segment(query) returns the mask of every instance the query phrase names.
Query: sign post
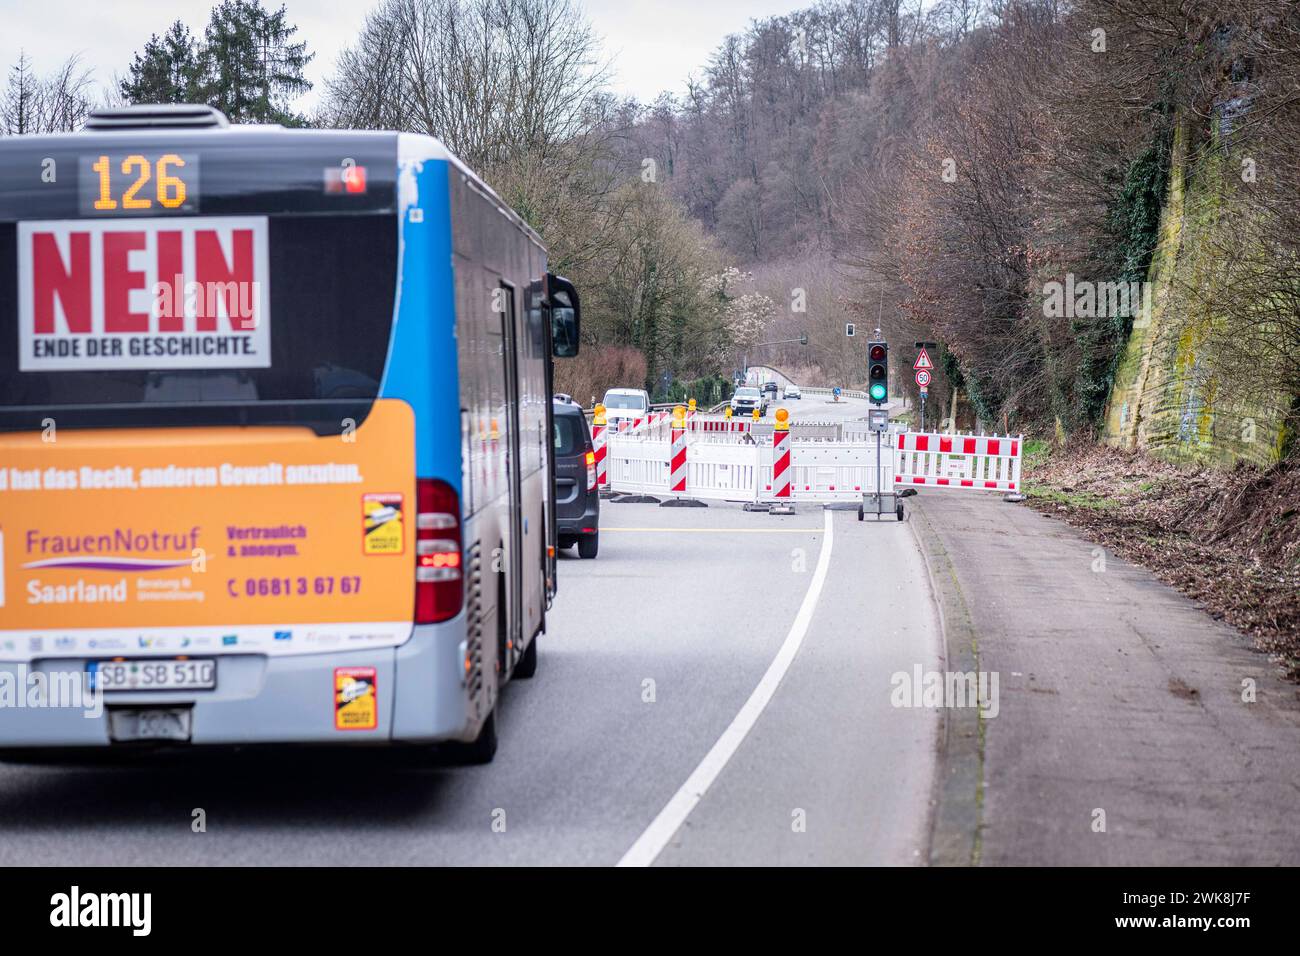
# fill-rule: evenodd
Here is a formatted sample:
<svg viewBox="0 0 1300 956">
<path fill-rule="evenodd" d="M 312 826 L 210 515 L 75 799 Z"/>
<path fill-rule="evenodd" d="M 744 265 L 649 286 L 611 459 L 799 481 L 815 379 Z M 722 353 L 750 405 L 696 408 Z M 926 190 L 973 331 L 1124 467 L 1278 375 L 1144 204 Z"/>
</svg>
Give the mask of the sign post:
<svg viewBox="0 0 1300 956">
<path fill-rule="evenodd" d="M 927 347 L 934 344 L 919 342 L 915 346 L 920 350 L 914 364 L 915 380 L 920 390 L 920 413 L 919 430 L 923 432 L 925 428 L 925 407 L 926 397 L 931 379 L 931 371 L 933 364 L 928 353 Z"/>
<path fill-rule="evenodd" d="M 924 432 L 925 428 L 925 407 L 926 397 L 931 379 L 931 374 L 926 368 L 918 368 L 915 372 L 915 380 L 920 390 L 920 415 L 919 430 Z M 923 351 L 921 356 L 928 358 Z"/>
</svg>

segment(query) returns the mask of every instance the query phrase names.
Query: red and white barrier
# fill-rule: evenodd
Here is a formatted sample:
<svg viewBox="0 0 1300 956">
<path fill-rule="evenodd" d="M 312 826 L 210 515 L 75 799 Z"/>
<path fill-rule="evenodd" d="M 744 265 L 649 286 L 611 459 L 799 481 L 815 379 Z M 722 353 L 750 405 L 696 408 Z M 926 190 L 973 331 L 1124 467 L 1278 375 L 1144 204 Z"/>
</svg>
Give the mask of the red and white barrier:
<svg viewBox="0 0 1300 956">
<path fill-rule="evenodd" d="M 736 419 L 708 419 L 701 417 L 689 418 L 687 423 L 690 431 L 694 433 L 706 433 L 713 434 L 717 433 L 740 434 L 748 433 L 752 430 L 753 422 Z"/>
<path fill-rule="evenodd" d="M 595 460 L 597 489 L 602 490 L 607 487 L 606 460 L 607 453 L 606 428 L 605 422 L 601 419 L 592 423 L 592 441 Z"/>
<path fill-rule="evenodd" d="M 791 495 L 790 465 L 791 461 L 790 436 L 788 425 L 783 429 L 779 423 L 773 434 L 773 489 L 774 497 L 778 499 L 788 499 Z"/>
<path fill-rule="evenodd" d="M 774 502 L 828 502 L 859 501 L 879 487 L 896 492 L 911 486 L 1015 492 L 1021 487 L 1022 437 L 902 433 L 894 437 L 894 447 L 882 442 L 883 469 L 877 479 L 875 436 L 846 440 L 799 440 L 793 422 L 789 429 L 777 429 L 773 423 L 706 418 L 672 419 L 668 412 L 649 415 L 640 425 L 607 435 L 608 484 L 614 491 L 733 501 Z M 774 429 L 769 441 L 757 426 Z"/>
<path fill-rule="evenodd" d="M 669 491 L 673 494 L 685 495 L 687 491 L 687 451 L 686 428 L 677 426 L 680 420 L 675 420 L 671 433 Z"/>
<path fill-rule="evenodd" d="M 911 485 L 984 490 L 1017 491 L 1021 483 L 1021 455 L 1024 436 L 970 436 L 909 432 L 898 435 L 895 451 L 894 481 L 897 488 Z"/>
</svg>

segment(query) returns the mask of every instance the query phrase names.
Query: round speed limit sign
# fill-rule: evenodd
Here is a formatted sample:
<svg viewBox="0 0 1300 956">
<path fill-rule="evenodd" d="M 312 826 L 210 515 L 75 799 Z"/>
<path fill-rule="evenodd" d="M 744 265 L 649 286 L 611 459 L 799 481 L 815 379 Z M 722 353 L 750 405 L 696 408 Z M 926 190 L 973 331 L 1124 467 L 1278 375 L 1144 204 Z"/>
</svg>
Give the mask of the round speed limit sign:
<svg viewBox="0 0 1300 956">
<path fill-rule="evenodd" d="M 930 384 L 931 378 L 931 374 L 929 370 L 923 369 L 918 369 L 915 374 L 915 380 L 917 385 L 921 387 L 926 387 Z"/>
</svg>

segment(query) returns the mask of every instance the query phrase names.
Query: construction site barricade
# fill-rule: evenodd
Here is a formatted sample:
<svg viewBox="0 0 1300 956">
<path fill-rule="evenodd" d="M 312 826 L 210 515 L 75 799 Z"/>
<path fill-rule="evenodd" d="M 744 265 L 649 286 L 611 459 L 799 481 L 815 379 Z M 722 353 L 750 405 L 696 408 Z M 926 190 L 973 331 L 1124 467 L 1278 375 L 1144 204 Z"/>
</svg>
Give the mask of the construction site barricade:
<svg viewBox="0 0 1300 956">
<path fill-rule="evenodd" d="M 1014 492 L 1020 490 L 1023 436 L 984 436 L 907 432 L 898 435 L 894 456 L 894 483 L 899 488 L 911 486 Z"/>
</svg>

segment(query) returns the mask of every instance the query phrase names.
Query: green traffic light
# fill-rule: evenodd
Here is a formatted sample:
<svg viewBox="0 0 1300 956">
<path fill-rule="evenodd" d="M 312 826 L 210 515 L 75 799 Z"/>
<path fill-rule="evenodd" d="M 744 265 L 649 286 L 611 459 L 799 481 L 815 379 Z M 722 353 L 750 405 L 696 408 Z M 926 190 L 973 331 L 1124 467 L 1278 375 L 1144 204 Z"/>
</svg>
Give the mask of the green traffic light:
<svg viewBox="0 0 1300 956">
<path fill-rule="evenodd" d="M 874 401 L 883 402 L 887 396 L 887 389 L 884 383 L 875 383 L 870 386 L 869 392 L 870 398 Z"/>
</svg>

